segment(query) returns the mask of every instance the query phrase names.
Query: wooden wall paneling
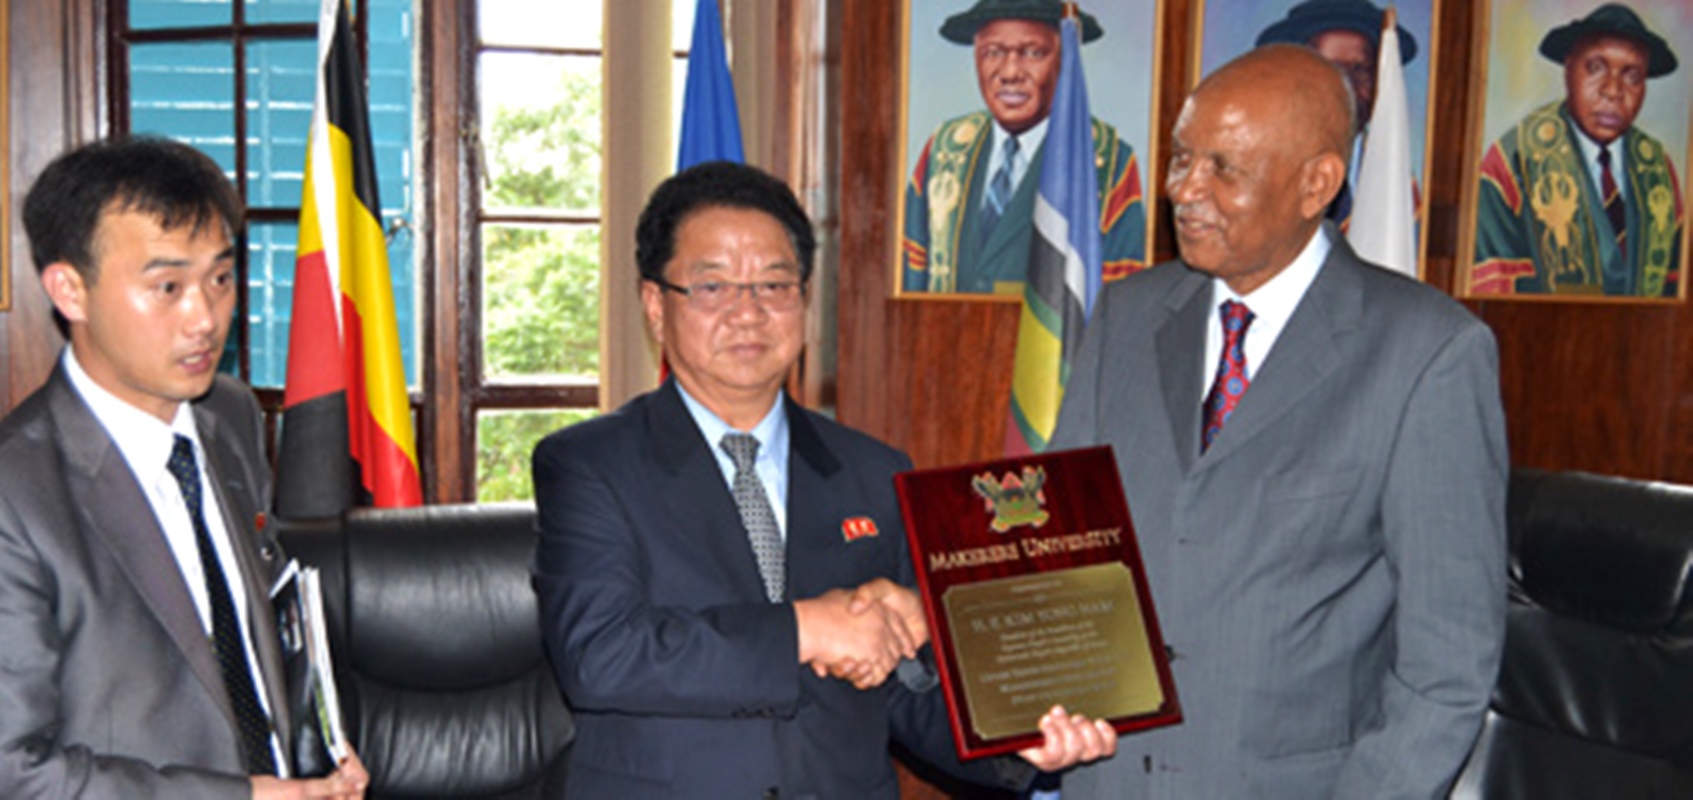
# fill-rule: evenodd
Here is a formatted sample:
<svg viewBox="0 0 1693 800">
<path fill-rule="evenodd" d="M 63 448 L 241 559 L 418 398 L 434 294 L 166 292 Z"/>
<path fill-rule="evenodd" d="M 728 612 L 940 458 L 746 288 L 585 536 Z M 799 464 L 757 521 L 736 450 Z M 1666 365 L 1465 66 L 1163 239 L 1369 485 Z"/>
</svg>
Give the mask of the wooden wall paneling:
<svg viewBox="0 0 1693 800">
<path fill-rule="evenodd" d="M 842 420 L 904 448 L 920 466 L 997 457 L 1001 454 L 1019 307 L 1016 303 L 985 300 L 892 299 L 893 262 L 900 225 L 897 195 L 907 177 L 898 161 L 903 8 L 899 0 L 857 0 L 844 5 L 841 102 L 844 109 L 841 164 L 842 198 L 838 412 Z M 1192 0 L 1165 1 L 1166 37 L 1161 50 L 1158 152 L 1167 152 L 1169 124 L 1175 119 L 1189 79 Z M 1156 258 L 1170 257 L 1172 239 L 1166 214 L 1157 214 L 1161 221 L 1151 247 Z M 1163 163 L 1146 166 L 1148 203 L 1162 202 Z"/>
<path fill-rule="evenodd" d="M 1513 465 L 1549 469 L 1571 469 L 1693 484 L 1693 313 L 1687 304 L 1580 303 L 1490 300 L 1466 302 L 1493 329 L 1500 348 L 1501 387 Z M 1446 1 L 1442 7 L 1441 29 L 1443 59 L 1436 96 L 1440 105 L 1435 153 L 1457 153 L 1459 157 L 1435 159 L 1431 191 L 1430 280 L 1450 292 L 1456 292 L 1462 204 L 1468 191 L 1465 168 L 1486 144 L 1468 132 L 1480 123 L 1480 107 L 1472 98 L 1483 75 L 1481 46 L 1486 35 L 1485 5 Z M 1682 275 L 1688 274 L 1688 252 L 1683 252 Z M 1456 54 L 1471 54 L 1467 64 Z"/>
<path fill-rule="evenodd" d="M 897 171 L 890 150 L 897 99 L 894 66 L 888 61 L 899 35 L 898 0 L 859 0 L 843 4 L 840 97 L 842 128 L 840 155 L 840 268 L 838 278 L 837 413 L 842 421 L 888 439 L 887 410 L 880 395 L 881 385 L 897 374 L 889 369 L 874 371 L 891 336 L 885 307 L 890 278 L 885 266 L 892 229 L 887 183 Z"/>
<path fill-rule="evenodd" d="M 1693 474 L 1670 474 L 1670 415 L 1678 382 L 1684 389 L 1686 368 L 1665 369 L 1686 356 L 1687 311 L 1684 306 L 1649 306 L 1490 302 L 1480 306 L 1481 315 L 1495 331 L 1500 343 L 1502 392 L 1514 465 L 1556 469 L 1578 469 L 1643 478 L 1664 478 L 1693 483 Z"/>
<path fill-rule="evenodd" d="M 5 56 L 8 60 L 8 130 L 7 175 L 10 206 L 7 267 L 11 274 L 13 307 L 0 315 L 0 366 L 6 373 L 0 388 L 0 414 L 8 411 L 42 383 L 52 369 L 63 342 L 53 323 L 51 306 L 40 287 L 21 222 L 21 204 L 26 191 L 46 164 L 71 145 L 98 136 L 103 118 L 101 74 L 106 60 L 98 44 L 102 39 L 103 5 L 95 0 L 66 0 L 57 4 L 12 0 L 6 10 L 9 15 Z"/>
</svg>

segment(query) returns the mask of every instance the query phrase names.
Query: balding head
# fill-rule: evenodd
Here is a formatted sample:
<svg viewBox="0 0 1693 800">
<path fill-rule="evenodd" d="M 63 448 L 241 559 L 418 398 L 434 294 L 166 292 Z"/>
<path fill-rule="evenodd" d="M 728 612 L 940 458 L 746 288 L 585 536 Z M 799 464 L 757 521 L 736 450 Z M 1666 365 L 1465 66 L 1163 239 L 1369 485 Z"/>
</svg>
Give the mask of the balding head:
<svg viewBox="0 0 1693 800">
<path fill-rule="evenodd" d="M 1306 47 L 1269 44 L 1228 63 L 1203 81 L 1188 99 L 1175 126 L 1167 189 L 1175 209 L 1177 237 L 1183 259 L 1192 267 L 1225 280 L 1238 293 L 1245 295 L 1284 270 L 1309 240 L 1344 181 L 1352 130 L 1352 93 L 1339 69 Z"/>
<path fill-rule="evenodd" d="M 1289 44 L 1272 44 L 1255 49 L 1226 64 L 1202 81 L 1193 94 L 1195 99 L 1208 92 L 1224 95 L 1235 101 L 1257 100 L 1251 113 L 1279 131 L 1289 140 L 1309 138 L 1309 142 L 1298 142 L 1314 153 L 1326 148 L 1342 154 L 1349 152 L 1353 136 L 1354 98 L 1345 74 L 1335 65 L 1307 47 Z"/>
</svg>

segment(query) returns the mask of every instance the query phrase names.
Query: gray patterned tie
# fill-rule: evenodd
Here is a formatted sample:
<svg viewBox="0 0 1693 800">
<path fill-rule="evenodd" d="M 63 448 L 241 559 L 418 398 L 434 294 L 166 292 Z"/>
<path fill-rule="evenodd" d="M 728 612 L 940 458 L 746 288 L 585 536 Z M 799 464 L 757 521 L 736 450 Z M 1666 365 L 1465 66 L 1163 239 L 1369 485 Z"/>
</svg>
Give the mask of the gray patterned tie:
<svg viewBox="0 0 1693 800">
<path fill-rule="evenodd" d="M 722 438 L 720 445 L 736 466 L 733 484 L 734 500 L 756 558 L 768 599 L 773 603 L 782 601 L 785 591 L 784 547 L 769 499 L 755 470 L 759 442 L 753 435 L 731 431 Z"/>
<path fill-rule="evenodd" d="M 191 520 L 203 570 L 213 623 L 213 643 L 220 669 L 238 723 L 248 774 L 275 775 L 276 770 L 270 743 L 270 723 L 260 703 L 243 643 L 231 592 L 213 545 L 204 515 L 199 471 L 191 440 L 178 434 L 167 467 L 178 483 Z"/>
</svg>

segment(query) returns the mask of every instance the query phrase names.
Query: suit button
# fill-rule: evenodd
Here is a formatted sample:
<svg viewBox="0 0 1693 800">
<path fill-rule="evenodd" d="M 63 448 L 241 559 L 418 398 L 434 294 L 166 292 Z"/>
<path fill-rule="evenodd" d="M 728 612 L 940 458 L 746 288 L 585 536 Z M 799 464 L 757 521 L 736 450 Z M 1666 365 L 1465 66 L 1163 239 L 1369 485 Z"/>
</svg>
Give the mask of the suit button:
<svg viewBox="0 0 1693 800">
<path fill-rule="evenodd" d="M 764 800 L 778 800 L 779 796 L 779 790 L 775 787 L 771 787 L 766 789 L 763 795 Z"/>
</svg>

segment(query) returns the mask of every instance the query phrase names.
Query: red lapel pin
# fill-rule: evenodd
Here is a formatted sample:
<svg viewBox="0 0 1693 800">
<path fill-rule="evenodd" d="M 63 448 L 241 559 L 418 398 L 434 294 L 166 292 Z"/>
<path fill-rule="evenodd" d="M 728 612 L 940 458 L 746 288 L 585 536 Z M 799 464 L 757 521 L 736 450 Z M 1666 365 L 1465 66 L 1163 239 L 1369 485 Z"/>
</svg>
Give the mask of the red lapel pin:
<svg viewBox="0 0 1693 800">
<path fill-rule="evenodd" d="M 874 520 L 868 517 L 854 517 L 843 520 L 842 527 L 843 538 L 848 542 L 867 537 L 874 537 L 879 535 L 879 530 Z"/>
</svg>

